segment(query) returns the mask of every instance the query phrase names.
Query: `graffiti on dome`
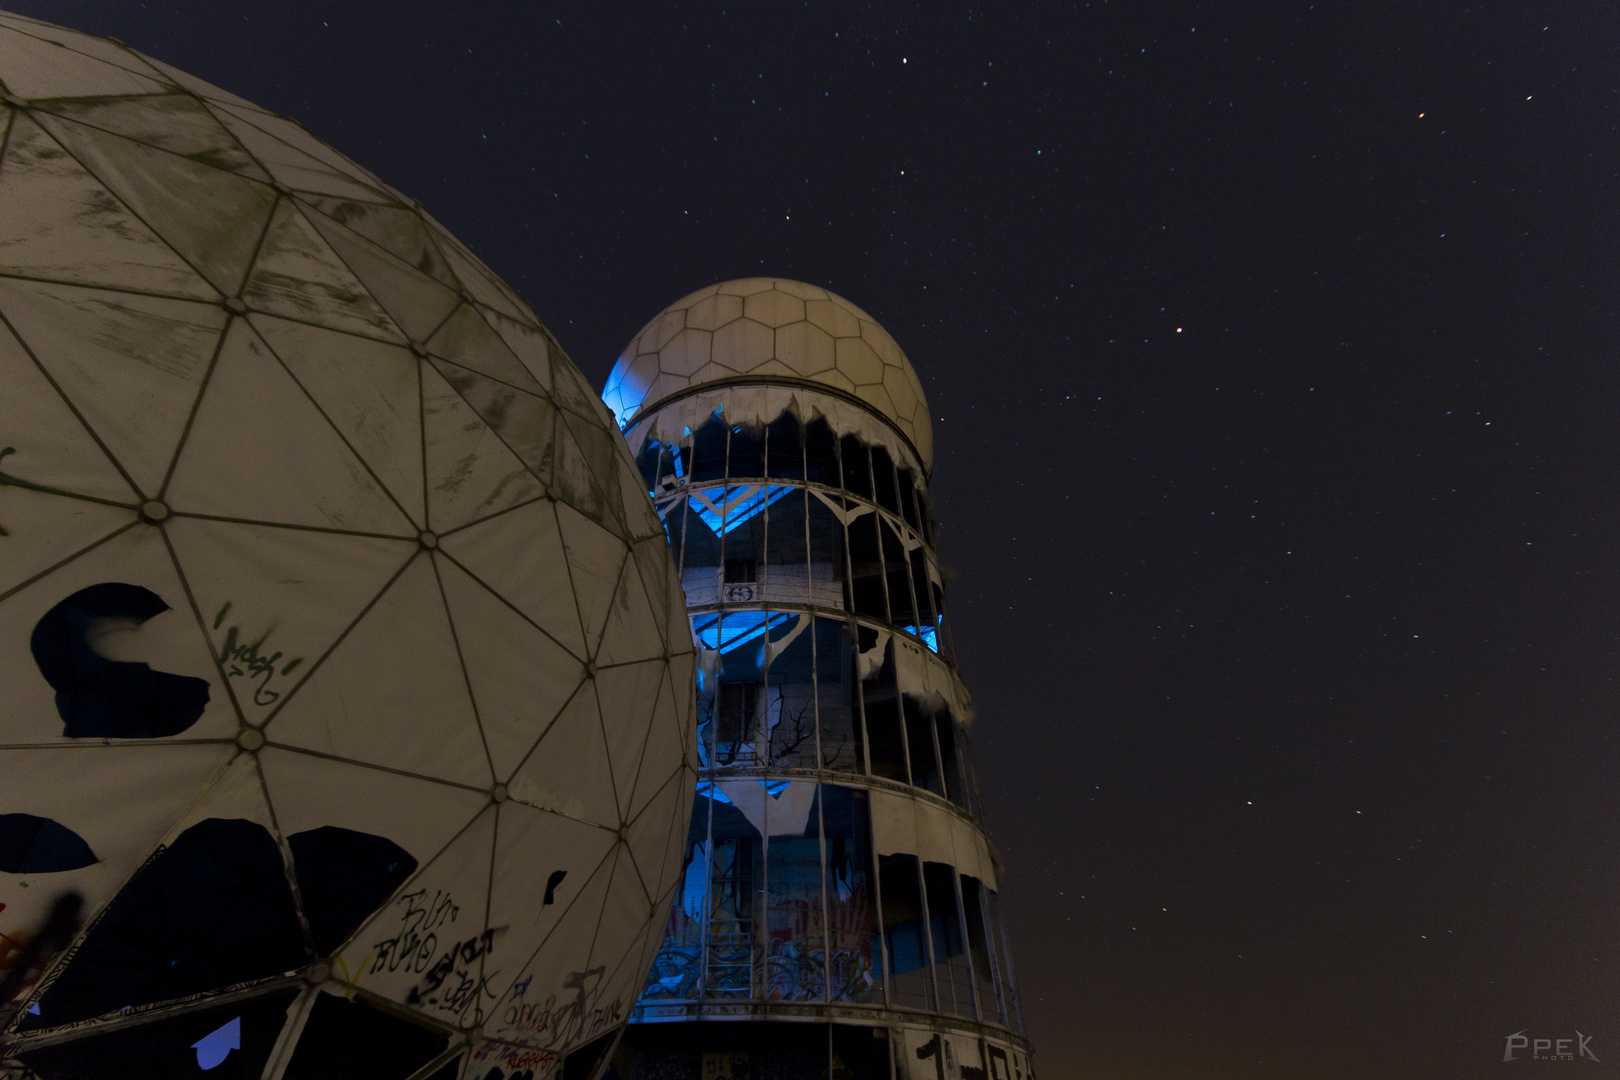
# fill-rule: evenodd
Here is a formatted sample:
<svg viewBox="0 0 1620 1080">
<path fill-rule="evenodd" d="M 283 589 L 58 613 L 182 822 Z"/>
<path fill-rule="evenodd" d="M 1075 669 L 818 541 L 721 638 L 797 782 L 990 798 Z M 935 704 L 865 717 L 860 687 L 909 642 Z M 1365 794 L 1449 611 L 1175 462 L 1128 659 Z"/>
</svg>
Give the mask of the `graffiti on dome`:
<svg viewBox="0 0 1620 1080">
<path fill-rule="evenodd" d="M 609 1002 L 601 1000 L 602 986 L 606 973 L 604 965 L 572 973 L 563 980 L 562 992 L 548 994 L 543 1002 L 529 999 L 533 976 L 529 975 L 517 981 L 508 996 L 508 1003 L 502 1017 L 507 1028 L 517 1034 L 515 1038 L 547 1048 L 564 1048 L 576 1045 L 621 1024 L 626 1016 L 625 1002 L 620 998 Z"/>
<path fill-rule="evenodd" d="M 469 1071 L 469 1076 L 482 1078 L 503 1076 L 508 1080 L 517 1080 L 521 1075 L 531 1078 L 547 1076 L 558 1060 L 559 1055 L 554 1051 L 519 1047 L 493 1040 L 489 1040 L 482 1043 L 472 1056 L 472 1061 L 482 1070 L 489 1065 L 490 1071 Z"/>
<path fill-rule="evenodd" d="M 489 986 L 501 973 L 483 961 L 493 952 L 496 939 L 507 928 L 495 926 L 462 938 L 454 927 L 462 910 L 448 891 L 420 889 L 398 897 L 393 903 L 402 910 L 394 934 L 371 943 L 368 974 L 403 972 L 422 976 L 407 992 L 405 1002 L 460 1016 L 480 1001 L 497 999 L 498 995 Z"/>
<path fill-rule="evenodd" d="M 282 695 L 282 689 L 272 688 L 272 682 L 290 676 L 303 662 L 302 656 L 285 660 L 281 651 L 269 652 L 265 647 L 271 631 L 266 629 L 250 641 L 239 623 L 233 622 L 224 629 L 224 639 L 219 648 L 221 664 L 228 678 L 245 680 L 251 690 L 253 703 L 262 707 L 274 704 Z M 220 631 L 233 605 L 233 601 L 226 601 L 214 618 L 213 630 Z"/>
</svg>

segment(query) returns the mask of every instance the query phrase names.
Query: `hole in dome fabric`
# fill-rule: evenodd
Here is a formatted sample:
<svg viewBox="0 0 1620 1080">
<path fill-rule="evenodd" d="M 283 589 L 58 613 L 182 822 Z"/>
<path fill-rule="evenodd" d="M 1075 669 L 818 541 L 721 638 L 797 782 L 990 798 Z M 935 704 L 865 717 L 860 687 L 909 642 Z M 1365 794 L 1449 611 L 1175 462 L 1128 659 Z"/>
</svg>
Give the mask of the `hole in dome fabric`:
<svg viewBox="0 0 1620 1080">
<path fill-rule="evenodd" d="M 74 831 L 51 819 L 24 813 L 0 814 L 0 872 L 16 874 L 34 874 L 62 872 L 92 865 L 98 861 L 88 844 Z"/>
<path fill-rule="evenodd" d="M 285 1080 L 346 1080 L 363 1077 L 373 1080 L 404 1080 L 445 1050 L 449 1040 L 433 1032 L 373 1008 L 364 1003 L 321 992 L 317 997 L 284 1075 Z M 448 1075 L 454 1077 L 454 1063 L 450 1063 Z"/>
<path fill-rule="evenodd" d="M 386 838 L 333 826 L 327 826 L 288 836 L 305 913 L 316 950 L 322 956 L 330 955 L 413 873 L 418 864 L 410 854 Z"/>
<path fill-rule="evenodd" d="M 62 1044 L 22 1052 L 18 1057 L 42 1080 L 149 1080 L 156 1078 L 200 1077 L 206 1080 L 257 1080 L 269 1057 L 297 992 L 283 991 L 265 997 L 124 1026 L 104 1034 L 94 1034 Z"/>
<path fill-rule="evenodd" d="M 39 670 L 55 691 L 55 705 L 65 725 L 64 735 L 74 738 L 150 738 L 174 735 L 189 728 L 202 715 L 209 699 L 209 685 L 204 679 L 156 671 L 143 662 L 113 661 L 97 653 L 87 641 L 87 632 L 104 620 L 130 620 L 137 626 L 171 608 L 160 596 L 141 586 L 109 581 L 77 591 L 50 609 L 35 626 L 29 643 Z"/>
<path fill-rule="evenodd" d="M 252 821 L 213 818 L 194 825 L 149 860 L 113 900 L 39 1003 L 40 1014 L 26 1018 L 26 1027 L 55 1026 L 132 1006 L 167 1000 L 285 972 L 308 961 L 279 851 L 268 831 Z"/>
</svg>

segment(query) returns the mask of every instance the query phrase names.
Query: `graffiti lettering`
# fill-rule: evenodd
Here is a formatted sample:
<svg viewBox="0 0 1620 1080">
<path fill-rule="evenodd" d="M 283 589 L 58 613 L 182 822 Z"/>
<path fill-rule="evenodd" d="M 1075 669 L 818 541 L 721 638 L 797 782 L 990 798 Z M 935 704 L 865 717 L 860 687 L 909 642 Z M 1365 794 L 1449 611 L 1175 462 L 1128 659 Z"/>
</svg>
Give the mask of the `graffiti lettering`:
<svg viewBox="0 0 1620 1080">
<path fill-rule="evenodd" d="M 569 1046 L 623 1023 L 625 1012 L 622 999 L 603 1004 L 594 999 L 605 974 L 605 966 L 585 971 L 572 973 L 564 982 L 564 990 L 575 990 L 574 998 L 559 1003 L 559 994 L 548 995 L 543 1004 L 532 1004 L 519 1001 L 530 986 L 531 976 L 514 985 L 510 1003 L 504 1015 L 507 1027 L 521 1032 L 547 1047 Z"/>
<path fill-rule="evenodd" d="M 488 1062 L 503 1066 L 509 1070 L 522 1069 L 537 1069 L 543 1066 L 550 1066 L 559 1058 L 555 1051 L 524 1048 L 487 1040 L 473 1053 L 473 1060 L 479 1062 Z"/>
<path fill-rule="evenodd" d="M 492 999 L 498 996 L 486 984 L 500 972 L 493 971 L 479 977 L 467 966 L 491 952 L 495 936 L 501 928 L 490 928 L 483 933 L 452 945 L 428 970 L 422 982 L 408 992 L 407 1001 L 412 1004 L 436 1004 L 441 1010 L 459 1013 L 486 993 Z"/>
<path fill-rule="evenodd" d="M 252 642 L 244 641 L 240 626 L 233 624 L 227 630 L 220 652 L 222 665 L 227 675 L 233 678 L 245 678 L 253 689 L 253 703 L 262 707 L 271 705 L 281 697 L 281 691 L 271 689 L 270 683 L 278 676 L 287 677 L 303 662 L 302 658 L 293 658 L 282 663 L 283 653 L 278 651 L 266 656 L 261 649 L 270 634 L 268 629 Z M 219 629 L 233 603 L 228 600 L 216 615 L 213 624 L 215 631 Z"/>
<path fill-rule="evenodd" d="M 375 942 L 371 946 L 374 957 L 370 972 L 374 974 L 383 971 L 393 972 L 401 969 L 418 974 L 426 970 L 437 950 L 438 940 L 433 928 L 455 921 L 459 911 L 448 893 L 436 890 L 430 902 L 426 889 L 400 896 L 394 903 L 404 907 L 399 931 L 392 937 Z"/>
</svg>

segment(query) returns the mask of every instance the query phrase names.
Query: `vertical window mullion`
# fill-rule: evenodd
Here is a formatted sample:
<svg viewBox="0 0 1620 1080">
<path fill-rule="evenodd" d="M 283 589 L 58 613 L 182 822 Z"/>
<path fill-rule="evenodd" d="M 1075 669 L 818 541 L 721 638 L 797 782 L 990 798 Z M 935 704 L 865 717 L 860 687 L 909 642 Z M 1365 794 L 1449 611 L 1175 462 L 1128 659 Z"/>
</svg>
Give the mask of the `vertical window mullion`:
<svg viewBox="0 0 1620 1080">
<path fill-rule="evenodd" d="M 951 869 L 951 878 L 956 897 L 958 932 L 961 939 L 961 950 L 967 970 L 970 1004 L 975 1019 L 982 1022 L 984 1018 L 984 1011 L 978 1000 L 979 996 L 972 955 L 971 939 L 967 931 L 967 916 L 960 883 L 961 876 L 953 865 Z M 955 991 L 955 981 L 953 976 L 953 995 Z"/>
<path fill-rule="evenodd" d="M 932 1002 L 934 1009 L 944 1011 L 944 1005 L 940 993 L 937 962 L 935 957 L 933 927 L 923 860 L 920 855 L 913 859 L 917 875 L 919 891 L 919 899 L 922 912 L 922 935 L 924 939 L 927 960 L 928 984 L 933 987 Z"/>
</svg>

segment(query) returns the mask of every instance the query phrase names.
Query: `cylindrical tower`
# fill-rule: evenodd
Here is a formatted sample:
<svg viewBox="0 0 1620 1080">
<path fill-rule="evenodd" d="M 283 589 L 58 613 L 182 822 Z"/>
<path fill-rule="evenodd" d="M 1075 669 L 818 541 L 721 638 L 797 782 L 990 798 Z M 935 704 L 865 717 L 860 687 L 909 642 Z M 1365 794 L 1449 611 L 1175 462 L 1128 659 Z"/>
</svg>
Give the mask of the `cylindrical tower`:
<svg viewBox="0 0 1620 1080">
<path fill-rule="evenodd" d="M 603 395 L 619 419 L 675 550 L 699 656 L 697 790 L 680 887 L 660 950 L 613 1066 L 622 1080 L 727 1080 L 749 1076 L 1026 1080 L 1032 1076 L 998 898 L 1000 863 L 985 833 L 970 744 L 971 703 L 955 668 L 927 489 L 933 446 L 927 406 L 914 369 L 893 339 L 865 312 L 824 289 L 786 280 L 746 279 L 701 289 L 664 310 L 625 348 Z"/>
</svg>

